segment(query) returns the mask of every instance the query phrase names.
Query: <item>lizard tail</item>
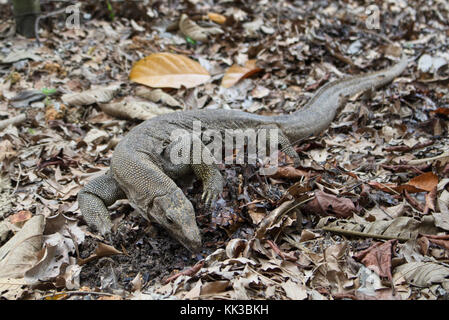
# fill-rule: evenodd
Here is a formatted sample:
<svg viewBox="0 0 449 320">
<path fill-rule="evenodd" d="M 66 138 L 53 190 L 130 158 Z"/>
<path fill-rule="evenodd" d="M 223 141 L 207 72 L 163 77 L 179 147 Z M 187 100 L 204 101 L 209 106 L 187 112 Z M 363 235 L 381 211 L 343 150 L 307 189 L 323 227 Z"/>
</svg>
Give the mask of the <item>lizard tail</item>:
<svg viewBox="0 0 449 320">
<path fill-rule="evenodd" d="M 331 98 L 337 99 L 333 101 L 338 101 L 338 96 L 350 96 L 363 91 L 380 87 L 390 82 L 404 71 L 408 63 L 408 58 L 404 53 L 399 62 L 391 67 L 378 71 L 351 77 L 335 81 L 321 87 L 311 100 L 305 105 L 303 109 L 310 108 L 316 108 L 322 105 L 322 99 L 324 98 L 328 100 Z"/>
<path fill-rule="evenodd" d="M 384 85 L 391 81 L 403 72 L 407 66 L 408 62 L 407 56 L 403 54 L 399 62 L 391 67 L 378 71 L 359 75 L 335 81 L 327 84 L 320 88 L 316 94 L 300 109 L 287 116 L 279 116 L 280 123 L 287 135 L 297 140 L 316 134 L 326 129 L 333 120 L 341 105 L 344 100 L 344 98 L 366 90 L 375 89 Z"/>
</svg>

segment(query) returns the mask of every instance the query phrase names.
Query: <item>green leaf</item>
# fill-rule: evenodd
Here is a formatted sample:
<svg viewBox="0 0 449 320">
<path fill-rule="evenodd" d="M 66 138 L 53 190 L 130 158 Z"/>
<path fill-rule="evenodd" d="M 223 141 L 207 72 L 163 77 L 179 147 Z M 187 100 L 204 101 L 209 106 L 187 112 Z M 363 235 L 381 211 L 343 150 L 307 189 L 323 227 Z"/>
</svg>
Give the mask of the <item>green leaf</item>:
<svg viewBox="0 0 449 320">
<path fill-rule="evenodd" d="M 107 7 L 109 11 L 109 15 L 112 21 L 113 19 L 114 21 L 115 15 L 115 13 L 111 4 L 109 0 L 106 0 Z"/>
<path fill-rule="evenodd" d="M 53 88 L 47 89 L 49 88 L 44 88 L 40 90 L 42 91 L 41 92 L 46 95 L 48 96 L 49 95 L 55 94 L 57 90 Z"/>
<path fill-rule="evenodd" d="M 196 43 L 196 41 L 194 40 L 188 36 L 187 35 L 186 40 L 187 42 L 193 45 L 197 44 Z"/>
</svg>

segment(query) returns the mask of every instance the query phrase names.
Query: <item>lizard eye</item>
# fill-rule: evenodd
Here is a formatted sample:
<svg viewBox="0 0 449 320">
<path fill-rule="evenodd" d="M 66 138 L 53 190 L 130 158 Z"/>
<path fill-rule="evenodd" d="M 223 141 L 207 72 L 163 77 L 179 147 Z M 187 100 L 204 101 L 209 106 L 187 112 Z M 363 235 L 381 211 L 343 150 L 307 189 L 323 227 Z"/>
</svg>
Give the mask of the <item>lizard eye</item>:
<svg viewBox="0 0 449 320">
<path fill-rule="evenodd" d="M 170 224 L 174 224 L 174 222 L 172 218 L 168 217 L 166 218 L 168 223 Z"/>
</svg>

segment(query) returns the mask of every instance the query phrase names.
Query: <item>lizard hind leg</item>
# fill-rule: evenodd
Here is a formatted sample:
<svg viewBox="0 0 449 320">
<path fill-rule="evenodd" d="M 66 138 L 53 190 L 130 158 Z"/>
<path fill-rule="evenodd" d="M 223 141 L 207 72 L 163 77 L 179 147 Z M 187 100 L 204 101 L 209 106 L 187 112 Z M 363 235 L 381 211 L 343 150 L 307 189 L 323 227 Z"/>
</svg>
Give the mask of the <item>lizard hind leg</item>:
<svg viewBox="0 0 449 320">
<path fill-rule="evenodd" d="M 105 175 L 95 178 L 82 188 L 78 194 L 78 199 L 79 207 L 84 218 L 89 226 L 99 231 L 103 236 L 111 231 L 112 225 L 111 219 L 108 211 L 107 206 L 111 205 L 117 200 L 125 198 L 125 194 L 111 175 L 109 170 Z"/>
</svg>

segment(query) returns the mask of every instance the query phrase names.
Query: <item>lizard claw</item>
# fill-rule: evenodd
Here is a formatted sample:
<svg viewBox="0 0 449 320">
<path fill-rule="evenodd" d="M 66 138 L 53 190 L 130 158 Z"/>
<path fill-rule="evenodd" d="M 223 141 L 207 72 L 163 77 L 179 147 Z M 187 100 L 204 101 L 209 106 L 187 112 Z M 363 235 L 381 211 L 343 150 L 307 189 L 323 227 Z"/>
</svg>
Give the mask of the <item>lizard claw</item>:
<svg viewBox="0 0 449 320">
<path fill-rule="evenodd" d="M 213 189 L 208 189 L 203 192 L 201 199 L 204 203 L 206 208 L 209 208 L 214 204 L 218 197 L 221 192 L 220 190 L 212 188 Z"/>
</svg>

